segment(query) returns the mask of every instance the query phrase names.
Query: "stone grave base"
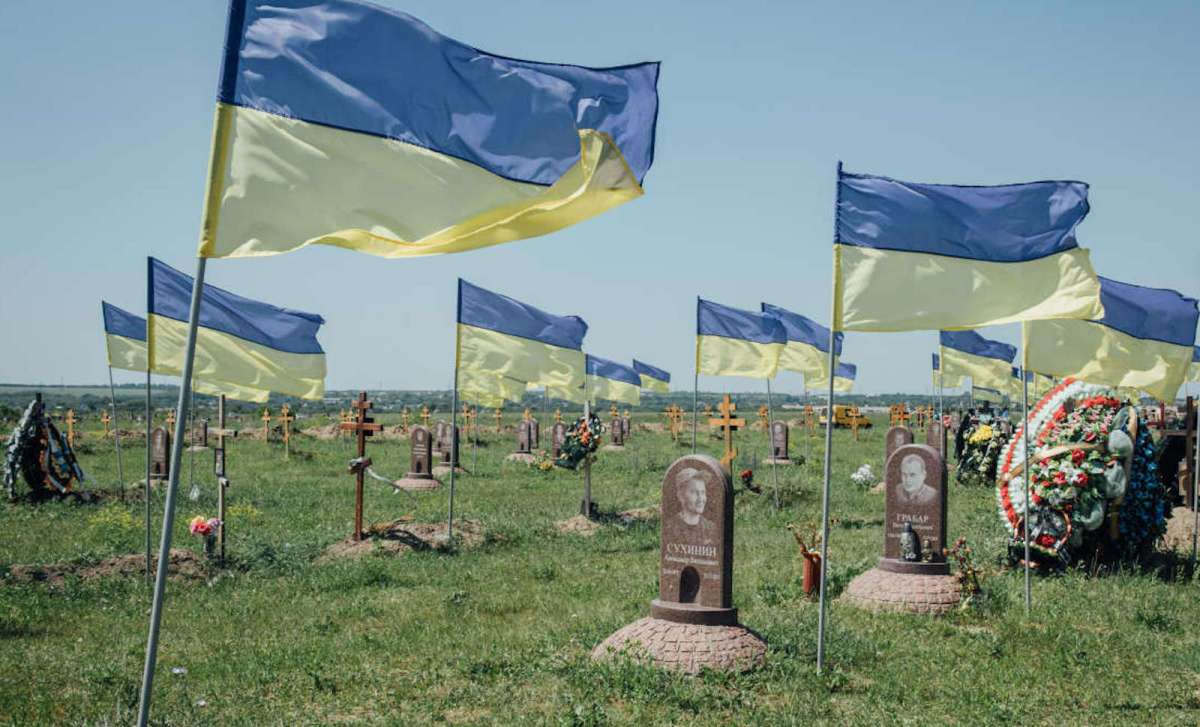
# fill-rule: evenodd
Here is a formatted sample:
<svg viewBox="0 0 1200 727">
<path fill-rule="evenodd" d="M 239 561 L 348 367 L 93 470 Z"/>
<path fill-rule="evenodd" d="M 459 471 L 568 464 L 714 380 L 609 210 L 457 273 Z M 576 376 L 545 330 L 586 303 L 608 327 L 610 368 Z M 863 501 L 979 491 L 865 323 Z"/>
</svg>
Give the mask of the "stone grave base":
<svg viewBox="0 0 1200 727">
<path fill-rule="evenodd" d="M 796 464 L 796 462 L 790 458 L 768 458 L 764 460 L 764 464 L 770 465 L 785 466 Z"/>
<path fill-rule="evenodd" d="M 765 660 L 766 642 L 755 633 L 740 625 L 689 625 L 647 616 L 622 628 L 597 645 L 591 655 L 593 660 L 601 661 L 624 654 L 663 669 L 694 675 L 705 668 L 727 672 L 747 672 L 762 666 Z"/>
<path fill-rule="evenodd" d="M 609 444 L 602 447 L 601 448 L 602 451 L 608 451 L 621 452 L 625 451 L 625 445 L 619 445 Z"/>
<path fill-rule="evenodd" d="M 953 575 L 924 575 L 899 573 L 873 568 L 853 579 L 841 599 L 864 610 L 941 615 L 956 609 L 960 601 L 960 586 Z"/>
<path fill-rule="evenodd" d="M 208 451 L 210 447 L 203 445 L 191 445 L 184 450 L 187 452 L 197 452 Z"/>
<path fill-rule="evenodd" d="M 505 461 L 512 462 L 518 462 L 526 464 L 531 464 L 535 462 L 535 458 L 533 454 L 529 453 L 513 453 L 505 457 Z"/>
<path fill-rule="evenodd" d="M 396 488 L 408 491 L 425 491 L 437 489 L 441 486 L 441 482 L 434 478 L 407 477 L 407 476 L 392 483 Z"/>
<path fill-rule="evenodd" d="M 433 476 L 444 476 L 450 474 L 451 468 L 449 465 L 438 465 L 433 467 L 432 472 Z M 468 472 L 463 467 L 460 466 L 453 468 L 457 474 L 465 474 Z"/>
</svg>

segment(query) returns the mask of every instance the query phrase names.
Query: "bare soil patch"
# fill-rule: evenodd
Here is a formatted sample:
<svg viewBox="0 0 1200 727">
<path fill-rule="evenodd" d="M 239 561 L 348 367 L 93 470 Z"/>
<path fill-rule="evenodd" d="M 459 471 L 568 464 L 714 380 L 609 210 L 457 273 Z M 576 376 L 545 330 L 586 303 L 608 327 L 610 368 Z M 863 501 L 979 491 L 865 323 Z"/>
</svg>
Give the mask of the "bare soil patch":
<svg viewBox="0 0 1200 727">
<path fill-rule="evenodd" d="M 657 506 L 637 508 L 613 514 L 599 514 L 595 519 L 589 519 L 582 515 L 578 515 L 555 523 L 555 529 L 561 534 L 576 534 L 588 537 L 592 536 L 602 527 L 606 525 L 616 525 L 620 527 L 627 527 L 637 522 L 650 521 L 659 518 L 659 510 Z"/>
<path fill-rule="evenodd" d="M 94 564 L 15 565 L 11 567 L 8 581 L 15 583 L 44 582 L 52 586 L 62 586 L 69 575 L 86 581 L 115 576 L 127 577 L 132 576 L 142 577 L 145 570 L 145 553 L 138 553 L 110 558 Z M 211 569 L 205 558 L 190 550 L 172 548 L 168 564 L 168 578 L 177 582 L 204 582 L 211 574 Z M 152 576 L 157 570 L 157 557 L 151 560 Z"/>
<path fill-rule="evenodd" d="M 445 521 L 434 523 L 414 522 L 404 518 L 388 523 L 378 523 L 367 526 L 364 539 L 358 542 L 349 537 L 330 545 L 315 562 L 326 563 L 341 559 L 357 559 L 378 553 L 390 555 L 401 555 L 413 551 L 446 549 L 447 525 Z M 484 541 L 485 527 L 477 520 L 462 520 L 455 523 L 455 537 L 457 548 L 469 548 L 477 546 Z"/>
</svg>

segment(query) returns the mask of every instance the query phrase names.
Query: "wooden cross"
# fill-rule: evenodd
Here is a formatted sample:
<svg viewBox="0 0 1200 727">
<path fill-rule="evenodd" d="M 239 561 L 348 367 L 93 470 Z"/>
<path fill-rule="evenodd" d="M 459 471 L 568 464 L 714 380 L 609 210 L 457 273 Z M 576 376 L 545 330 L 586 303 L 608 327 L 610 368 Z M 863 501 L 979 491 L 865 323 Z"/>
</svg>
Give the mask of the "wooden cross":
<svg viewBox="0 0 1200 727">
<path fill-rule="evenodd" d="M 402 411 L 401 422 L 401 433 L 408 433 L 409 428 L 410 418 L 408 407 L 404 407 Z"/>
<path fill-rule="evenodd" d="M 461 413 L 464 421 L 465 433 L 469 438 L 470 435 L 470 423 L 471 419 L 470 412 L 470 407 L 467 402 L 463 402 L 461 408 Z"/>
<path fill-rule="evenodd" d="M 746 420 L 732 417 L 736 410 L 736 404 L 732 403 L 730 396 L 726 393 L 719 407 L 723 417 L 710 419 L 710 425 L 719 427 L 724 431 L 725 445 L 725 452 L 720 461 L 727 471 L 732 474 L 732 463 L 736 459 L 738 452 L 733 445 L 733 432 L 746 425 Z"/>
<path fill-rule="evenodd" d="M 290 424 L 295 418 L 291 413 L 290 407 L 286 404 L 281 407 L 279 419 L 283 426 L 283 442 L 285 446 L 285 459 L 290 458 Z"/>
<path fill-rule="evenodd" d="M 340 439 L 344 436 L 344 432 L 341 427 L 341 425 L 352 420 L 349 414 L 346 410 L 339 410 L 338 419 L 338 438 Z"/>
<path fill-rule="evenodd" d="M 768 408 L 765 404 L 761 404 L 758 408 L 757 413 L 759 420 L 758 424 L 760 428 L 765 430 L 767 428 L 767 424 L 769 417 L 769 412 Z"/>
<path fill-rule="evenodd" d="M 804 418 L 805 426 L 810 437 L 812 436 L 815 428 L 815 414 L 814 409 L 811 404 L 806 404 L 804 410 Z"/>
<path fill-rule="evenodd" d="M 103 410 L 102 415 L 100 419 L 103 425 L 104 429 L 104 436 L 106 439 L 109 434 L 109 425 L 111 421 L 111 418 L 107 411 L 108 410 Z"/>
<path fill-rule="evenodd" d="M 615 404 L 610 404 L 610 418 L 616 418 L 619 416 L 619 412 Z"/>
<path fill-rule="evenodd" d="M 66 414 L 65 421 L 67 428 L 67 438 L 68 446 L 72 448 L 74 447 L 74 425 L 76 421 L 74 411 L 73 409 L 68 409 Z"/>
<path fill-rule="evenodd" d="M 383 429 L 382 425 L 374 422 L 373 418 L 368 417 L 367 413 L 372 407 L 372 402 L 367 399 L 367 395 L 364 390 L 351 405 L 356 410 L 356 420 L 341 424 L 342 430 L 355 433 L 357 445 L 357 458 L 351 463 L 350 473 L 356 475 L 355 508 L 355 522 L 354 541 L 361 541 L 363 530 L 363 495 L 364 475 L 372 460 L 366 457 L 366 438 Z"/>
<path fill-rule="evenodd" d="M 527 407 L 524 411 L 522 416 L 523 422 L 527 422 L 531 421 L 532 417 L 531 410 Z"/>
<path fill-rule="evenodd" d="M 424 404 L 421 409 L 420 416 L 422 425 L 427 427 L 429 423 L 430 415 L 429 408 Z"/>
<path fill-rule="evenodd" d="M 166 427 L 168 431 L 172 432 L 172 437 L 173 435 L 174 426 L 176 419 L 176 412 L 173 408 L 168 411 L 166 418 Z"/>
<path fill-rule="evenodd" d="M 263 435 L 264 441 L 269 440 L 269 426 L 271 419 L 269 408 L 264 408 L 261 420 L 263 423 Z"/>
<path fill-rule="evenodd" d="M 496 423 L 496 432 L 501 434 L 502 428 L 502 412 L 500 408 L 496 408 L 494 411 L 494 419 Z"/>
<path fill-rule="evenodd" d="M 214 472 L 218 482 L 218 518 L 219 522 L 217 538 L 219 550 L 219 562 L 224 564 L 225 556 L 226 528 L 226 490 L 229 485 L 226 468 L 227 464 L 225 442 L 225 436 L 236 437 L 239 432 L 235 429 L 226 428 L 226 395 L 220 395 L 218 399 L 217 416 L 217 427 L 209 431 L 217 436 L 217 445 L 214 451 Z"/>
<path fill-rule="evenodd" d="M 560 423 L 563 421 L 562 414 L 560 409 L 556 409 L 554 413 L 554 423 Z"/>
</svg>

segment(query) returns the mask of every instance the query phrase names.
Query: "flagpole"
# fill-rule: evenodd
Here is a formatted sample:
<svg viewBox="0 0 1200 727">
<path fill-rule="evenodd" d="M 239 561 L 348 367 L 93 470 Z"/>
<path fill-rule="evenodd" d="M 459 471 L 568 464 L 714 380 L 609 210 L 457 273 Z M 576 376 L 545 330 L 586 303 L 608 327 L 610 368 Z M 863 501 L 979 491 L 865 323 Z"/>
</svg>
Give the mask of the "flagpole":
<svg viewBox="0 0 1200 727">
<path fill-rule="evenodd" d="M 827 596 L 828 548 L 830 531 L 829 504 L 831 486 L 832 444 L 832 435 L 834 420 L 833 404 L 835 361 L 835 340 L 838 318 L 837 314 L 838 290 L 837 215 L 840 202 L 840 179 L 842 172 L 842 164 L 839 160 L 837 170 L 833 270 L 833 278 L 831 282 L 831 300 L 828 351 L 827 421 L 825 434 L 824 473 L 822 500 L 822 528 L 817 647 L 817 673 L 822 673 L 824 666 Z"/>
<path fill-rule="evenodd" d="M 188 330 L 178 403 L 178 413 L 172 445 L 168 482 L 159 552 L 145 661 L 140 694 L 138 723 L 139 727 L 146 727 L 152 693 L 163 602 L 173 531 L 175 504 L 182 453 L 182 441 L 185 427 L 193 369 L 198 324 L 206 262 L 206 258 L 198 256 L 190 306 Z"/>
<path fill-rule="evenodd" d="M 1192 500 L 1193 512 L 1193 537 L 1192 550 L 1189 565 L 1189 576 L 1194 572 L 1197 556 L 1197 550 L 1200 543 L 1200 401 L 1196 401 L 1192 412 L 1185 412 L 1185 418 L 1184 427 L 1186 432 L 1187 424 L 1186 416 L 1192 413 L 1195 417 L 1194 436 L 1193 448 L 1194 460 L 1192 466 L 1192 480 L 1193 496 Z"/>
<path fill-rule="evenodd" d="M 1023 522 L 1024 554 L 1024 595 L 1026 616 L 1030 615 L 1032 606 L 1031 589 L 1031 548 L 1029 534 L 1029 523 L 1031 511 L 1030 494 L 1030 484 L 1032 465 L 1029 454 L 1029 440 L 1028 383 L 1026 375 L 1028 363 L 1028 338 L 1026 334 L 1026 324 L 1022 322 L 1022 365 L 1021 369 L 1023 416 L 1022 422 L 1023 446 L 1024 513 Z"/>
<path fill-rule="evenodd" d="M 114 429 L 113 434 L 117 460 L 118 477 L 120 484 L 120 492 L 121 500 L 124 501 L 125 493 L 122 459 L 120 444 L 120 434 L 115 397 L 115 389 L 112 372 L 111 364 L 108 369 L 110 384 L 110 395 L 113 412 L 112 421 Z"/>
<path fill-rule="evenodd" d="M 768 412 L 768 428 L 767 432 L 768 444 L 768 450 L 771 451 L 771 462 L 774 492 L 774 507 L 777 511 L 780 508 L 777 466 L 772 448 L 773 448 L 773 411 L 770 379 L 766 379 L 766 384 Z"/>
<path fill-rule="evenodd" d="M 697 368 L 694 378 L 693 402 L 692 423 L 692 453 L 695 454 L 697 449 L 697 418 L 698 396 L 698 370 Z"/>
<path fill-rule="evenodd" d="M 457 350 L 456 344 L 456 358 L 451 409 L 452 419 L 451 434 L 450 489 L 449 494 L 447 539 L 451 543 L 453 539 L 454 498 L 456 489 L 456 474 L 457 464 L 454 457 L 458 444 L 457 419 L 458 396 L 457 371 L 458 373 Z"/>
<path fill-rule="evenodd" d="M 144 486 L 145 532 L 145 580 L 147 587 L 150 583 L 151 575 L 152 543 L 151 520 L 151 487 L 150 483 L 151 463 L 152 398 L 151 391 L 151 373 L 148 367 L 146 374 L 145 405 L 145 475 Z"/>
</svg>

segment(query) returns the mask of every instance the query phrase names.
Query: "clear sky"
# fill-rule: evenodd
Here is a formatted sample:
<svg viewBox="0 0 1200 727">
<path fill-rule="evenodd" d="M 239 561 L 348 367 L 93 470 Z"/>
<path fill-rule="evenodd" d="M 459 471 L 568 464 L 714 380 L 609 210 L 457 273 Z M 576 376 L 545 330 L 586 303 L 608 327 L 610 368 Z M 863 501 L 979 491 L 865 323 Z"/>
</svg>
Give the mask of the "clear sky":
<svg viewBox="0 0 1200 727">
<path fill-rule="evenodd" d="M 210 262 L 208 281 L 246 295 L 324 315 L 330 388 L 447 388 L 452 379 L 455 281 L 459 276 L 557 313 L 581 315 L 590 325 L 585 347 L 596 355 L 627 361 L 635 356 L 672 372 L 674 389 L 691 387 L 696 295 L 750 309 L 763 300 L 828 321 L 835 166 L 918 181 L 987 184 L 1058 178 L 1088 181 L 1092 211 L 1078 232 L 1101 275 L 1200 296 L 1200 244 L 1192 218 L 1200 198 L 1200 42 L 1200 2 L 1176 2 L 717 2 L 646 0 L 631 2 L 384 0 L 450 36 L 497 54 L 602 67 L 646 60 L 663 60 L 655 164 L 645 179 L 645 197 L 563 232 L 460 255 L 389 261 L 330 248 L 311 248 L 275 258 Z M 226 12 L 225 0 L 111 2 L 6 0 L 0 4 L 0 96 L 0 220 L 0 382 L 97 383 L 106 377 L 99 300 L 144 314 L 146 255 L 192 272 Z M 859 365 L 859 392 L 926 391 L 936 333 L 848 335 L 843 358 Z M 759 390 L 762 382 L 705 378 L 702 389 Z M 1015 325 L 983 334 L 1017 343 Z M 778 389 L 798 392 L 799 378 L 784 374 Z"/>
</svg>

